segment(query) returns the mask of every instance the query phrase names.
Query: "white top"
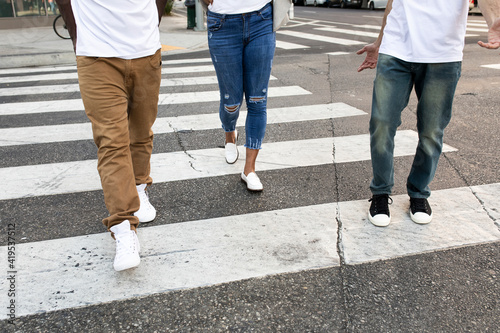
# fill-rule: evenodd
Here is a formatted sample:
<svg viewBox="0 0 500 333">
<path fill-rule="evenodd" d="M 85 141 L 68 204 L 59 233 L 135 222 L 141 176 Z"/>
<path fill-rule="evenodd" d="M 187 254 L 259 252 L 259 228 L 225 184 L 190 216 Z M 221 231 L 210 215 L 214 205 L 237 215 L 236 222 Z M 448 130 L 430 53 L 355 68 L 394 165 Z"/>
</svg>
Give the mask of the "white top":
<svg viewBox="0 0 500 333">
<path fill-rule="evenodd" d="M 393 0 L 392 10 L 388 15 L 381 46 L 378 52 L 396 57 L 407 62 L 427 63 L 453 62 L 462 60 L 468 12 L 468 0 Z"/>
<path fill-rule="evenodd" d="M 160 42 L 158 13 L 155 0 L 71 0 L 72 6 L 77 28 L 77 34 L 76 55 L 81 56 L 108 57 L 116 57 L 126 59 L 133 59 L 153 55 L 161 46 Z"/>
<path fill-rule="evenodd" d="M 272 0 L 214 0 L 212 4 L 208 6 L 209 10 L 215 13 L 222 14 L 238 14 L 247 13 L 259 10 Z"/>
</svg>

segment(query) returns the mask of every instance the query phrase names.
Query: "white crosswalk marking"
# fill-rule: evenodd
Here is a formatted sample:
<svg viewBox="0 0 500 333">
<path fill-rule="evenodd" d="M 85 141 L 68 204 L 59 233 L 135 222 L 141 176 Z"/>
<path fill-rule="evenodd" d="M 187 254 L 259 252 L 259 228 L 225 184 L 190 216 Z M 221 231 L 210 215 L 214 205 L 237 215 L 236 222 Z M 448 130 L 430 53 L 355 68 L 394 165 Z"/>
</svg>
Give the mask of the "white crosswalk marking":
<svg viewBox="0 0 500 333">
<path fill-rule="evenodd" d="M 277 33 L 281 35 L 292 36 L 298 38 L 300 38 L 328 43 L 343 45 L 359 45 L 366 43 L 362 41 L 350 40 L 341 38 L 331 37 L 300 32 L 296 31 L 284 30 L 279 30 Z"/>
<path fill-rule="evenodd" d="M 36 75 L 17 76 L 9 77 L 0 77 L 0 84 L 11 83 L 27 82 L 48 81 L 71 80 L 77 80 L 78 76 L 76 72 L 70 73 L 55 73 Z M 162 74 L 175 74 L 196 73 L 213 72 L 215 71 L 213 65 L 204 65 L 202 66 L 166 67 L 162 68 Z"/>
<path fill-rule="evenodd" d="M 43 101 L 39 102 L 25 102 L 0 104 L 0 115 L 13 115 L 39 113 L 56 112 L 83 111 L 84 107 L 81 99 L 72 99 L 68 100 Z M 220 97 L 219 91 L 201 91 L 199 92 L 173 93 L 169 94 L 160 94 L 159 99 L 159 105 L 182 104 L 187 102 L 194 103 L 211 102 L 218 101 Z M 306 90 L 297 86 L 290 86 L 288 87 L 270 87 L 268 93 L 268 97 L 279 97 L 304 95 L 311 94 Z"/>
<path fill-rule="evenodd" d="M 2 183 L 11 190 L 0 192 L 0 200 L 97 190 L 101 187 L 97 171 L 97 160 L 92 160 L 5 168 L 0 168 L 0 178 L 6 180 Z M 263 171 L 336 163 L 343 163 L 366 160 L 370 160 L 369 135 L 357 135 L 355 136 L 317 139 L 270 143 L 266 144 L 266 148 L 260 153 L 256 168 Z M 235 165 L 221 163 L 224 154 L 222 149 L 215 148 L 183 152 L 153 154 L 151 160 L 152 176 L 156 183 L 237 174 L 241 172 L 240 168 L 234 168 L 244 164 L 244 148 L 240 151 L 241 157 Z M 414 154 L 417 144 L 417 134 L 412 131 L 398 131 L 395 141 L 396 146 L 394 156 L 406 156 Z M 442 151 L 449 152 L 456 149 L 445 145 Z"/>
<path fill-rule="evenodd" d="M 79 92 L 79 84 L 67 84 L 65 85 L 51 85 L 28 87 L 6 88 L 0 88 L 0 97 L 5 96 L 32 95 L 36 95 L 58 93 L 64 93 Z M 217 84 L 217 76 L 202 76 L 200 77 L 187 77 L 167 79 L 162 79 L 160 86 L 163 87 L 178 87 L 211 84 Z M 271 81 L 276 80 L 272 75 L 270 78 Z"/>
<path fill-rule="evenodd" d="M 481 67 L 496 69 L 500 69 L 500 64 L 493 64 L 489 65 L 481 65 Z"/>
<path fill-rule="evenodd" d="M 374 32 L 368 32 L 355 30 L 347 29 L 342 29 L 334 27 L 323 27 L 321 28 L 315 28 L 315 30 L 331 32 L 339 33 L 344 34 L 348 34 L 357 36 L 366 37 L 377 38 L 379 34 Z"/>
<path fill-rule="evenodd" d="M 302 45 L 294 43 L 279 41 L 276 42 L 276 47 L 278 48 L 290 50 L 295 49 L 306 49 L 311 47 L 303 45 Z"/>
<path fill-rule="evenodd" d="M 44 143 L 84 140 L 92 140 L 91 123 L 81 123 L 79 124 L 71 124 L 44 126 L 13 128 L 0 129 L 0 146 L 5 146 Z M 331 104 L 314 105 L 273 109 L 268 109 L 268 124 L 325 119 L 359 115 L 366 113 L 342 103 L 333 103 Z M 190 130 L 204 130 L 220 128 L 220 121 L 218 113 L 208 114 L 173 117 L 157 118 L 153 128 L 154 134 L 170 133 L 175 131 Z M 246 112 L 241 110 L 239 121 L 239 127 L 246 118 Z"/>
</svg>

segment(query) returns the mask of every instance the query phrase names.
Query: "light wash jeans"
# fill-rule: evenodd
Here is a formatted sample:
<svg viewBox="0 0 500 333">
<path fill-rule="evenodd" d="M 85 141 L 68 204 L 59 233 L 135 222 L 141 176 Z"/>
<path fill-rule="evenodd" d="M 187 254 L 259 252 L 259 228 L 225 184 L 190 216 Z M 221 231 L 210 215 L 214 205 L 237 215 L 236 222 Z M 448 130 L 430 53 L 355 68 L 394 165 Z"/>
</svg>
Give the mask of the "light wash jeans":
<svg viewBox="0 0 500 333">
<path fill-rule="evenodd" d="M 246 142 L 245 147 L 252 149 L 260 149 L 265 133 L 267 118 L 267 94 L 275 48 L 276 41 L 272 26 L 273 22 L 272 5 L 267 3 L 261 10 L 249 13 L 228 15 L 214 13 L 209 11 L 207 15 L 208 40 L 211 57 L 217 74 L 220 92 L 220 104 L 219 113 L 223 129 L 227 132 L 231 132 L 235 129 L 244 93 L 248 110 L 245 127 L 246 133 Z"/>
<path fill-rule="evenodd" d="M 417 198 L 427 198 L 431 195 L 429 185 L 434 177 L 440 155 L 442 151 L 444 129 L 450 121 L 452 112 L 452 104 L 457 84 L 461 74 L 461 62 L 437 63 L 414 63 L 406 62 L 394 57 L 383 54 L 379 54 L 376 77 L 374 83 L 371 118 L 370 123 L 370 139 L 373 176 L 370 187 L 373 194 L 390 194 L 394 183 L 394 137 L 397 129 L 401 122 L 401 113 L 408 103 L 411 91 L 414 86 L 418 100 L 417 109 L 417 126 L 419 138 L 418 145 L 410 173 L 407 180 L 407 191 L 410 197 Z"/>
</svg>

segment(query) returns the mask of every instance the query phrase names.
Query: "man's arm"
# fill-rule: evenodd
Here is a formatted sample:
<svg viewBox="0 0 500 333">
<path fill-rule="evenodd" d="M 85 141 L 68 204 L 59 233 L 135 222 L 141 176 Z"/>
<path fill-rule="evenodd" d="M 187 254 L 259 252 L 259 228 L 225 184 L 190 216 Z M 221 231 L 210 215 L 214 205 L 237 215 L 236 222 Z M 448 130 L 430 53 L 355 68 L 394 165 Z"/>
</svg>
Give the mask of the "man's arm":
<svg viewBox="0 0 500 333">
<path fill-rule="evenodd" d="M 165 11 L 166 4 L 168 0 L 156 0 L 156 4 L 158 12 L 159 18 L 159 22 L 160 24 L 163 15 Z"/>
<path fill-rule="evenodd" d="M 382 41 L 384 28 L 385 28 L 387 17 L 392 9 L 392 4 L 393 0 L 389 0 L 387 4 L 382 23 L 382 26 L 379 35 L 377 39 L 374 43 L 367 45 L 357 52 L 358 56 L 366 52 L 366 56 L 364 62 L 358 67 L 358 73 L 367 68 L 371 69 L 375 69 L 378 59 L 378 54 L 380 46 Z"/>
<path fill-rule="evenodd" d="M 500 0 L 479 0 L 478 4 L 481 10 L 482 14 L 485 19 L 487 23 L 489 28 L 488 37 L 488 41 L 487 43 L 480 41 L 477 43 L 482 47 L 490 49 L 498 49 L 500 46 Z"/>
<path fill-rule="evenodd" d="M 74 50 L 76 51 L 76 43 L 77 37 L 76 24 L 71 4 L 71 0 L 56 0 L 57 5 L 60 12 L 63 18 L 73 43 Z"/>
</svg>

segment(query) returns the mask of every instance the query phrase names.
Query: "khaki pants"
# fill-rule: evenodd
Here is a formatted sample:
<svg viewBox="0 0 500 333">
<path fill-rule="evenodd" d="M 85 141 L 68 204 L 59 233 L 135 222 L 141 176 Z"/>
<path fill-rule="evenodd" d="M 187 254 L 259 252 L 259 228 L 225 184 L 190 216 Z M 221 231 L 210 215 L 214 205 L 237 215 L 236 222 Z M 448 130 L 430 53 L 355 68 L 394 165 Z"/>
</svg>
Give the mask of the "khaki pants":
<svg viewBox="0 0 500 333">
<path fill-rule="evenodd" d="M 110 215 L 102 221 L 108 229 L 128 219 L 134 230 L 140 222 L 133 214 L 141 206 L 135 185 L 151 184 L 150 169 L 150 161 L 153 145 L 153 133 L 151 128 L 156 118 L 161 74 L 161 53 L 159 49 L 154 55 L 130 60 L 118 58 L 101 58 L 77 56 L 77 65 L 80 90 L 86 113 L 92 124 L 94 141 L 98 149 L 98 170 L 101 180 L 105 203 Z"/>
</svg>

